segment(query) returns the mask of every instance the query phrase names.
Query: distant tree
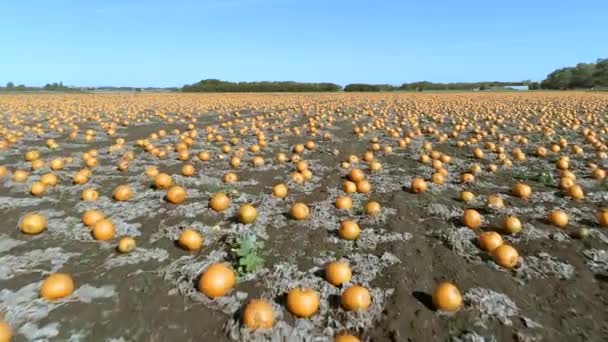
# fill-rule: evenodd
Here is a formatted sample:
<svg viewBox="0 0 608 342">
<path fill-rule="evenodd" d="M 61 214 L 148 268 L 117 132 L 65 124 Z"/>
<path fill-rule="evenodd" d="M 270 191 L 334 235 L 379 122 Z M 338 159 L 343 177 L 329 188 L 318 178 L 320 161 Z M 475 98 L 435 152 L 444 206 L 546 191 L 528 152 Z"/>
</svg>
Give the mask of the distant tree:
<svg viewBox="0 0 608 342">
<path fill-rule="evenodd" d="M 190 85 L 184 85 L 181 90 L 184 92 L 331 92 L 338 91 L 342 88 L 338 85 L 330 83 L 310 83 L 288 82 L 228 82 L 215 79 L 207 79 Z"/>
<path fill-rule="evenodd" d="M 538 82 L 532 82 L 528 83 L 528 89 L 531 90 L 539 90 L 540 88 L 540 83 Z"/>
<path fill-rule="evenodd" d="M 579 63 L 576 67 L 572 69 L 572 74 L 569 86 L 569 88 L 592 88 L 594 84 L 593 76 L 595 69 L 595 64 L 591 63 L 592 64 Z"/>
<path fill-rule="evenodd" d="M 599 87 L 608 86 L 608 63 L 606 59 L 598 59 L 596 63 L 580 63 L 573 67 L 567 67 L 558 69 L 550 73 L 541 83 L 541 88 L 546 89 L 588 89 L 596 86 Z"/>
<path fill-rule="evenodd" d="M 558 69 L 549 74 L 545 80 L 541 84 L 542 88 L 547 89 L 569 89 L 571 84 L 573 73 L 574 68 L 570 67 Z"/>
<path fill-rule="evenodd" d="M 593 75 L 593 82 L 595 86 L 602 87 L 608 87 L 608 58 L 606 59 L 600 59 L 597 61 L 595 69 Z"/>
<path fill-rule="evenodd" d="M 344 91 L 347 92 L 377 92 L 381 91 L 381 87 L 376 85 L 356 83 L 357 84 L 349 84 L 344 87 Z"/>
<path fill-rule="evenodd" d="M 9 81 L 8 83 L 7 81 L 6 87 L 7 89 L 11 89 L 15 87 L 14 83 Z"/>
</svg>

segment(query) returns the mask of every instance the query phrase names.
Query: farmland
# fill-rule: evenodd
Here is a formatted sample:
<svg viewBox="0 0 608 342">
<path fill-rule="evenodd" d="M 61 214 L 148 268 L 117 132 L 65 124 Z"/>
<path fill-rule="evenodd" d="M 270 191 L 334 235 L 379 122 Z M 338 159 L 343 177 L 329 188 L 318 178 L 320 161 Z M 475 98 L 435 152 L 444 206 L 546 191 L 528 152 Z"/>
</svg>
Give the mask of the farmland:
<svg viewBox="0 0 608 342">
<path fill-rule="evenodd" d="M 127 341 L 493 341 L 599 341 L 608 339 L 608 180 L 608 94 L 585 92 L 479 93 L 447 93 L 425 94 L 403 93 L 259 94 L 0 94 L 0 340 L 11 334 L 14 340 Z"/>
</svg>

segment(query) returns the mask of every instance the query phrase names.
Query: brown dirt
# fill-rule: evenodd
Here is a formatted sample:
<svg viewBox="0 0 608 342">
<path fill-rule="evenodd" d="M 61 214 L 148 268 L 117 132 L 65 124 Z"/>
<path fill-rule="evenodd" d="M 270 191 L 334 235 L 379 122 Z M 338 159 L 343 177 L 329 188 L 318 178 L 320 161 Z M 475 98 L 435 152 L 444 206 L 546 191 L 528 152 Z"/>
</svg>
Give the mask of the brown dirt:
<svg viewBox="0 0 608 342">
<path fill-rule="evenodd" d="M 527 95 L 501 94 L 401 95 L 144 95 L 139 100 L 116 95 L 88 97 L 84 95 L 0 96 L 0 119 L 7 128 L 13 111 L 30 124 L 40 123 L 46 131 L 40 138 L 28 131 L 22 140 L 0 153 L 0 164 L 12 170 L 30 168 L 22 158 L 26 150 L 39 149 L 43 158 L 74 156 L 74 162 L 58 173 L 61 183 L 38 199 L 28 194 L 29 185 L 48 169 L 34 171 L 25 185 L 12 182 L 10 174 L 0 181 L 0 247 L 15 240 L 23 243 L 0 251 L 0 258 L 21 257 L 13 264 L 7 264 L 9 277 L 3 279 L 0 264 L 0 312 L 16 331 L 15 341 L 35 339 L 31 331 L 43 331 L 39 339 L 85 341 L 118 340 L 133 341 L 328 340 L 336 332 L 347 330 L 367 341 L 492 341 L 608 341 L 608 263 L 592 269 L 586 250 L 606 250 L 606 231 L 597 225 L 594 214 L 608 203 L 608 186 L 591 178 L 586 162 L 596 161 L 592 146 L 583 140 L 580 132 L 556 126 L 557 134 L 586 149 L 583 156 L 570 155 L 574 170 L 587 195 L 583 201 L 572 201 L 555 186 L 560 177 L 554 165 L 558 155 L 550 153 L 546 159 L 534 157 L 534 146 L 554 144 L 537 132 L 528 135 L 527 145 L 504 144 L 507 151 L 519 146 L 529 159 L 494 173 L 480 172 L 474 185 L 462 185 L 458 175 L 474 164 L 498 163 L 495 154 L 485 150 L 486 160 L 474 160 L 470 147 L 457 148 L 452 140 L 441 142 L 431 135 L 418 136 L 404 149 L 382 131 L 370 131 L 362 139 L 352 135 L 353 114 L 368 109 L 387 113 L 389 119 L 409 111 L 427 113 L 430 107 L 447 119 L 433 125 L 450 133 L 450 105 L 471 110 L 511 108 L 512 112 L 537 110 L 548 103 L 573 108 L 585 103 L 595 103 L 597 117 L 607 120 L 608 96 L 568 93 Z M 117 135 L 110 139 L 96 122 L 81 123 L 81 135 L 75 141 L 51 131 L 44 111 L 65 101 L 82 104 L 89 113 L 106 102 L 114 113 L 121 113 L 120 99 L 134 106 L 137 111 L 194 112 L 200 137 L 191 149 L 192 162 L 197 169 L 196 177 L 175 176 L 175 182 L 189 189 L 187 203 L 176 206 L 164 202 L 144 173 L 146 166 L 157 165 L 161 171 L 179 175 L 182 163 L 172 151 L 166 159 L 155 159 L 134 143 L 163 128 L 169 133 L 158 145 L 176 143 L 172 129 L 187 130 L 187 123 L 165 123 L 152 116 L 151 122 L 117 128 Z M 241 182 L 228 188 L 238 191 L 227 214 L 215 214 L 206 207 L 209 196 L 226 188 L 220 177 L 231 169 L 228 158 L 218 160 L 221 144 L 204 142 L 204 127 L 217 127 L 225 138 L 230 136 L 217 119 L 217 111 L 227 116 L 239 109 L 244 119 L 285 109 L 288 129 L 307 123 L 302 112 L 315 113 L 320 107 L 346 113 L 329 127 L 320 128 L 318 136 L 295 135 L 263 128 L 270 145 L 260 153 L 267 165 L 257 170 L 249 165 L 251 153 L 247 152 L 237 173 Z M 230 261 L 231 239 L 254 231 L 264 243 L 264 268 L 242 279 L 226 302 L 211 301 L 196 291 L 191 271 L 198 274 L 214 257 Z M 459 216 L 465 208 L 477 208 L 485 218 L 484 230 L 498 230 L 499 220 L 507 214 L 516 214 L 524 225 L 522 237 L 505 237 L 517 249 L 528 269 L 504 270 L 478 249 L 466 249 L 472 242 L 462 230 Z M 348 213 L 335 210 L 332 206 L 346 172 L 338 164 L 350 154 L 363 155 L 374 135 L 394 150 L 392 154 L 375 152 L 384 167 L 379 173 L 366 173 L 374 188 L 371 194 L 352 195 L 356 207 Z M 370 312 L 355 315 L 345 314 L 338 304 L 340 291 L 324 282 L 320 268 L 325 261 L 348 258 L 359 276 L 356 280 L 380 294 Z M 67 253 L 74 253 L 55 270 L 72 274 L 78 288 L 86 284 L 98 288 L 109 286 L 113 291 L 65 300 L 50 309 L 44 302 L 36 312 L 23 312 L 27 304 L 41 301 L 16 292 L 40 281 L 52 270 L 51 260 L 60 260 Z M 94 242 L 79 221 L 85 208 L 100 208 L 116 222 L 120 233 L 135 235 L 139 248 L 152 258 L 133 258 L 132 264 L 106 264 L 117 257 L 115 242 Z M 287 182 L 294 166 L 274 164 L 276 152 L 290 153 L 293 144 L 314 140 L 318 148 L 302 156 L 311 163 L 314 179 L 304 185 L 290 184 L 290 196 L 285 201 L 270 198 L 270 187 L 277 182 Z M 417 161 L 424 141 L 432 141 L 434 149 L 452 155 L 447 183 L 441 186 L 431 185 L 425 194 L 413 194 L 406 190 L 413 176 L 430 177 L 431 169 Z M 300 285 L 316 286 L 324 299 L 321 310 L 311 324 L 294 319 L 285 308 L 283 296 L 287 289 Z M 269 332 L 256 334 L 240 327 L 239 312 L 248 299 L 262 297 L 274 303 L 281 325 Z M 469 300 L 457 314 L 446 314 L 433 310 L 431 292 L 440 281 L 454 282 Z M 100 150 L 100 165 L 87 186 L 72 186 L 71 175 L 83 167 L 80 155 L 91 147 Z M 174 240 L 179 230 L 193 225 L 206 236 L 205 246 L 200 252 L 188 253 L 176 247 Z M 21 216 L 34 210 L 49 216 L 49 230 L 39 236 L 27 237 L 17 229 Z M 357 218 L 366 237 L 355 243 L 340 241 L 335 233 L 340 219 Z M 117 137 L 125 137 L 127 149 L 135 151 L 135 158 L 128 170 L 122 173 L 115 168 L 122 153 L 107 154 L 107 149 Z M 260 210 L 258 223 L 244 228 L 233 220 L 236 207 L 250 201 Z M 558 207 L 570 213 L 571 223 L 563 234 L 545 221 L 547 211 Z M 296 223 L 286 215 L 292 202 L 304 201 L 314 209 L 311 220 Z M 113 188 L 126 182 L 136 188 L 136 200 L 120 206 L 110 198 Z M 481 307 L 472 294 L 477 287 L 506 295 L 518 310 L 512 314 L 494 297 L 483 298 Z M 508 193 L 512 184 L 521 179 L 532 186 L 534 194 L 530 200 L 516 199 Z M 367 200 L 377 200 L 384 208 L 380 218 L 367 218 L 360 209 Z M 98 203 L 81 203 L 80 191 L 94 185 L 102 195 Z M 485 196 L 499 192 L 508 206 L 496 211 L 485 206 Z M 51 257 L 34 266 L 26 253 L 45 249 Z M 478 198 L 468 206 L 457 199 L 460 190 L 469 188 Z M 586 226 L 594 235 L 583 240 L 569 238 L 568 234 Z M 545 253 L 560 267 L 553 271 L 541 267 L 547 262 L 533 263 Z M 195 156 L 204 149 L 213 152 L 214 162 L 201 163 Z M 93 143 L 84 142 L 82 132 L 91 127 L 98 135 Z M 515 125 L 504 124 L 499 131 L 510 135 L 523 134 Z M 61 147 L 52 151 L 42 144 L 52 136 Z M 256 141 L 250 133 L 242 138 L 246 148 Z M 358 124 L 363 126 L 372 119 L 360 114 Z M 432 117 L 418 114 L 422 127 Z M 537 125 L 537 116 L 527 114 L 527 121 Z M 324 141 L 323 133 L 332 133 L 332 140 Z M 598 131 L 598 138 L 607 139 L 606 131 Z M 538 176 L 542 173 L 551 174 L 553 181 Z M 278 143 L 270 140 L 275 133 L 281 137 Z M 29 114 L 36 107 L 43 116 Z M 606 169 L 606 160 L 599 160 L 600 166 Z"/>
</svg>

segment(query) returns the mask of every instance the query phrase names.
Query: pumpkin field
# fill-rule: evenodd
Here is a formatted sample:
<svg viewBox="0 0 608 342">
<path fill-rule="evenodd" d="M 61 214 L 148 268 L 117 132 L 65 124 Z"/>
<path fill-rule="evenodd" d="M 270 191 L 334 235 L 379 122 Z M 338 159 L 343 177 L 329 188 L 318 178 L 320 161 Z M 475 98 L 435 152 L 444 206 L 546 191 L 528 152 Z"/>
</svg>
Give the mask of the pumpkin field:
<svg viewBox="0 0 608 342">
<path fill-rule="evenodd" d="M 76 94 L 2 94 L 0 100 L 0 341 L 467 341 L 608 341 L 608 93 L 566 92 L 517 92 L 230 94 L 145 93 Z"/>
</svg>

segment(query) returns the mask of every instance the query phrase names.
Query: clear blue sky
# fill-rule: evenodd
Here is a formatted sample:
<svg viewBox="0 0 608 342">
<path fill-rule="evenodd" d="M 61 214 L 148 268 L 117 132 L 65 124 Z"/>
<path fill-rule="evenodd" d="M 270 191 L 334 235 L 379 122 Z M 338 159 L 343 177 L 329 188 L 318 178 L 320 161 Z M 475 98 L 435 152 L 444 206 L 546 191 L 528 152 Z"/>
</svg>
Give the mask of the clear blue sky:
<svg viewBox="0 0 608 342">
<path fill-rule="evenodd" d="M 0 5 L 0 84 L 7 81 L 36 85 L 57 81 L 72 85 L 178 86 L 205 78 L 217 78 L 233 81 L 276 80 L 388 83 L 396 84 L 421 80 L 440 82 L 465 81 L 542 79 L 552 69 L 608 56 L 608 1 L 511 0 L 507 1 L 437 1 L 427 0 L 409 1 L 255 0 L 167 1 L 89 0 L 19 1 L 1 0 Z"/>
</svg>

